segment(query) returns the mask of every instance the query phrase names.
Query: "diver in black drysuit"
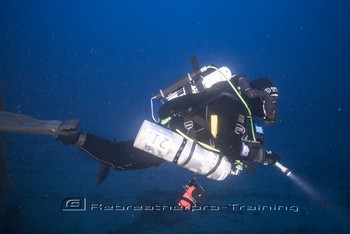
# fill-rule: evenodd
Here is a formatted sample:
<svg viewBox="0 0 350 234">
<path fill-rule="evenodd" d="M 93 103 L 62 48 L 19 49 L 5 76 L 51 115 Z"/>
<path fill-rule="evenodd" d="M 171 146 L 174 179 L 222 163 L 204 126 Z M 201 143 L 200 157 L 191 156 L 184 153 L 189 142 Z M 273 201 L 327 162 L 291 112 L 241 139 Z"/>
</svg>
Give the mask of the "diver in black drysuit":
<svg viewBox="0 0 350 234">
<path fill-rule="evenodd" d="M 264 149 L 262 136 L 257 141 L 251 142 L 252 133 L 248 114 L 243 104 L 232 91 L 227 82 L 219 82 L 203 92 L 198 94 L 191 94 L 171 100 L 161 107 L 159 111 L 159 119 L 172 118 L 166 123 L 166 127 L 172 130 L 179 129 L 190 137 L 219 149 L 230 161 L 241 160 L 249 167 L 255 162 L 273 165 L 279 156 Z M 0 131 L 36 134 L 50 134 L 67 145 L 74 145 L 87 153 L 100 162 L 100 166 L 96 182 L 97 186 L 108 176 L 110 167 L 117 170 L 129 170 L 142 169 L 160 165 L 164 160 L 134 147 L 133 140 L 121 142 L 113 142 L 78 129 L 78 121 L 42 121 L 24 115 L 5 112 L 0 112 Z M 243 76 L 235 76 L 231 81 L 241 92 L 242 97 L 250 107 L 253 116 L 261 118 L 268 124 L 274 123 L 277 118 L 277 110 L 276 103 L 278 99 L 278 92 L 272 82 L 265 78 L 259 78 L 248 85 Z M 213 137 L 209 130 L 209 115 L 215 113 L 219 119 L 219 128 L 217 137 Z M 187 128 L 185 123 L 192 123 L 193 128 Z"/>
<path fill-rule="evenodd" d="M 250 141 L 251 137 L 249 118 L 246 109 L 238 98 L 233 93 L 227 82 L 220 82 L 204 92 L 197 94 L 191 94 L 171 100 L 161 107 L 159 111 L 159 116 L 161 120 L 171 116 L 171 120 L 165 126 L 174 131 L 178 129 L 183 132 L 186 132 L 190 137 L 219 149 L 223 155 L 232 161 L 237 160 L 242 160 L 250 168 L 252 168 L 252 162 L 262 163 L 271 165 L 278 160 L 278 156 L 270 151 L 265 151 L 262 137 L 258 138 L 258 143 L 254 143 Z M 107 176 L 111 165 L 115 170 L 128 170 L 141 169 L 160 165 L 164 160 L 138 149 L 133 146 L 133 140 L 121 142 L 113 142 L 82 131 L 67 135 L 58 135 L 58 139 L 65 144 L 73 144 L 88 153 L 93 157 L 101 162 L 99 174 L 96 181 L 98 186 Z M 265 78 L 258 78 L 249 85 L 245 80 L 244 76 L 237 76 L 232 79 L 235 86 L 242 90 L 242 95 L 245 99 L 250 107 L 254 116 L 263 118 L 264 123 L 271 124 L 275 122 L 277 118 L 277 110 L 276 103 L 278 99 L 278 94 L 277 90 L 272 82 Z M 209 119 L 210 114 L 215 114 L 218 116 L 219 130 L 216 138 L 213 137 L 209 130 Z M 193 127 L 189 130 L 184 127 L 188 121 L 193 121 Z M 77 129 L 68 129 L 68 131 L 74 131 Z"/>
</svg>

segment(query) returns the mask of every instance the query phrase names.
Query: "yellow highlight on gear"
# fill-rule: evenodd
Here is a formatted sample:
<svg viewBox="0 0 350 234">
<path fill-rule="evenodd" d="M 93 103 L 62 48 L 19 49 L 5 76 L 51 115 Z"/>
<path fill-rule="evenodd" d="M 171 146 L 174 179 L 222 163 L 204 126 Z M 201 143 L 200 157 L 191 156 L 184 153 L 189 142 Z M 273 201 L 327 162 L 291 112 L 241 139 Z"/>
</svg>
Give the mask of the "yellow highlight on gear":
<svg viewBox="0 0 350 234">
<path fill-rule="evenodd" d="M 211 132 L 214 138 L 216 138 L 218 133 L 218 116 L 214 114 L 212 114 L 210 119 L 211 123 L 210 125 L 211 127 Z"/>
</svg>

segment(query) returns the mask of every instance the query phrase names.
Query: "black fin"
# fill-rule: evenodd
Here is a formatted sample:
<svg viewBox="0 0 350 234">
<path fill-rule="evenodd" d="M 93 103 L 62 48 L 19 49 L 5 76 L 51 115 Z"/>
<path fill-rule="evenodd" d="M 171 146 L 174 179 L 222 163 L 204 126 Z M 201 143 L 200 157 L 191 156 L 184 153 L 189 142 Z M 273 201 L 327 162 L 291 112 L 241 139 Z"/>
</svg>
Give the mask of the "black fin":
<svg viewBox="0 0 350 234">
<path fill-rule="evenodd" d="M 105 164 L 100 162 L 99 165 L 99 169 L 98 174 L 96 180 L 96 187 L 100 185 L 107 177 L 109 175 L 110 167 L 109 165 Z"/>
</svg>

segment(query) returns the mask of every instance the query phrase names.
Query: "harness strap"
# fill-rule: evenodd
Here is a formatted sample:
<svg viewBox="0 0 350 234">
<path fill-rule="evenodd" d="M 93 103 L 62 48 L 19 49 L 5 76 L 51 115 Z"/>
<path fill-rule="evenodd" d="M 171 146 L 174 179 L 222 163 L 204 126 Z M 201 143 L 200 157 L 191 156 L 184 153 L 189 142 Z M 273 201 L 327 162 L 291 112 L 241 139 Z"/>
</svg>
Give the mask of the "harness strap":
<svg viewBox="0 0 350 234">
<path fill-rule="evenodd" d="M 198 114 L 191 116 L 183 116 L 184 121 L 184 125 L 187 130 L 187 134 L 190 138 L 195 139 L 196 137 L 196 131 L 193 126 L 191 128 L 187 128 L 186 125 L 186 123 L 190 123 L 191 121 L 192 125 L 194 123 L 198 125 L 205 130 L 210 133 L 210 129 L 207 122 L 206 123 L 205 119 Z"/>
<path fill-rule="evenodd" d="M 185 83 L 184 88 L 186 95 L 191 94 L 192 94 L 192 90 L 191 83 L 190 82 L 186 84 Z"/>
<path fill-rule="evenodd" d="M 210 132 L 210 130 L 208 124 L 205 120 L 204 118 L 199 115 L 195 115 L 191 117 L 191 119 L 207 131 Z"/>
<path fill-rule="evenodd" d="M 187 139 L 185 138 L 183 138 L 183 143 L 182 141 L 181 145 L 178 150 L 173 160 L 173 161 L 176 165 L 181 154 L 184 149 L 186 144 L 187 144 Z"/>
<path fill-rule="evenodd" d="M 206 174 L 204 176 L 208 177 L 210 175 L 216 171 L 216 170 L 219 166 L 222 160 L 223 157 L 224 156 L 220 154 L 219 158 L 215 166 Z"/>
<path fill-rule="evenodd" d="M 197 144 L 197 140 L 194 140 L 191 148 L 190 153 L 188 157 L 184 163 L 179 166 L 184 166 L 189 163 L 189 162 L 192 158 L 195 148 Z"/>
</svg>

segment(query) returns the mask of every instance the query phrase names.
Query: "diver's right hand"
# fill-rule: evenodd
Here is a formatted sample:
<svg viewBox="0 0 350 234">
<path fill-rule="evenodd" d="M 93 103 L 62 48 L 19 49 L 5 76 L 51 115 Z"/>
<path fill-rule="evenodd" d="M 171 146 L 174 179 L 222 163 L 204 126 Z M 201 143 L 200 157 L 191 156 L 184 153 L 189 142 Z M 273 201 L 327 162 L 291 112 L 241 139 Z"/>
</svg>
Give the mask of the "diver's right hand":
<svg viewBox="0 0 350 234">
<path fill-rule="evenodd" d="M 76 144 L 78 140 L 80 135 L 80 131 L 78 129 L 79 121 L 77 120 L 68 120 L 63 122 L 59 125 L 59 126 L 57 134 L 57 139 L 61 141 L 63 144 L 67 145 L 71 144 L 72 145 Z"/>
</svg>

